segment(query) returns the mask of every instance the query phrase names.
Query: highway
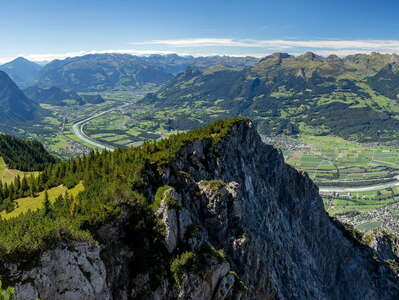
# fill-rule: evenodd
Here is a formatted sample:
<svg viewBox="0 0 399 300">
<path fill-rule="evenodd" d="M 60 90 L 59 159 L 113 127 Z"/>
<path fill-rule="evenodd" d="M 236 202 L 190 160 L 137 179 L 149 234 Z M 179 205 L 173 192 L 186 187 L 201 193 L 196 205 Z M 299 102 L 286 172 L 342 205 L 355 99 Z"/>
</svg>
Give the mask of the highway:
<svg viewBox="0 0 399 300">
<path fill-rule="evenodd" d="M 114 147 L 99 142 L 87 136 L 84 131 L 84 126 L 90 121 L 112 111 L 118 110 L 131 104 L 132 103 L 127 103 L 120 106 L 115 107 L 102 112 L 96 113 L 91 116 L 84 119 L 76 122 L 72 125 L 72 129 L 75 135 L 82 141 L 93 146 L 98 148 L 107 150 L 112 151 L 114 150 Z"/>
<path fill-rule="evenodd" d="M 399 176 L 395 176 L 396 181 L 390 182 L 389 183 L 373 185 L 360 187 L 320 187 L 319 190 L 320 194 L 333 193 L 358 192 L 364 192 L 381 190 L 394 187 L 399 186 Z"/>
<path fill-rule="evenodd" d="M 102 112 L 96 113 L 91 116 L 84 119 L 76 122 L 72 125 L 72 129 L 75 135 L 82 141 L 95 147 L 106 150 L 113 151 L 114 147 L 104 144 L 89 137 L 85 134 L 84 130 L 84 126 L 90 121 L 103 115 L 130 105 L 132 103 L 125 103 L 125 104 L 112 108 Z M 397 176 L 395 181 L 389 183 L 381 184 L 359 187 L 320 187 L 319 190 L 321 194 L 336 193 L 359 192 L 364 192 L 381 190 L 397 186 L 399 186 L 399 176 Z"/>
</svg>

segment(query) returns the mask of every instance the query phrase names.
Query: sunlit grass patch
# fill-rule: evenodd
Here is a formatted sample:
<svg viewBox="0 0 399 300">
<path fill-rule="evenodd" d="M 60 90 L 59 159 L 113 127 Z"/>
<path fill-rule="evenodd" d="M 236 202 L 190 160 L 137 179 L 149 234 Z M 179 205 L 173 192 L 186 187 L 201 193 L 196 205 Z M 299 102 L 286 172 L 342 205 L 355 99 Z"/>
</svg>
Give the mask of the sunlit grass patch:
<svg viewBox="0 0 399 300">
<path fill-rule="evenodd" d="M 16 217 L 21 214 L 29 211 L 34 211 L 39 209 L 43 207 L 43 203 L 45 195 L 45 192 L 41 192 L 38 196 L 34 197 L 26 197 L 15 200 L 16 204 L 16 208 L 12 211 L 8 213 L 5 210 L 0 213 L 1 218 L 8 219 Z M 75 196 L 85 189 L 83 183 L 79 183 L 79 184 L 72 188 L 68 190 L 65 186 L 61 185 L 48 190 L 49 201 L 53 203 L 58 197 L 66 194 L 66 192 L 75 197 Z"/>
<path fill-rule="evenodd" d="M 21 178 L 25 176 L 29 176 L 32 174 L 38 174 L 38 172 L 24 172 L 17 170 L 13 169 L 9 169 L 4 161 L 4 159 L 0 157 L 0 181 L 2 181 L 4 183 L 10 183 L 18 176 L 22 177 Z"/>
</svg>

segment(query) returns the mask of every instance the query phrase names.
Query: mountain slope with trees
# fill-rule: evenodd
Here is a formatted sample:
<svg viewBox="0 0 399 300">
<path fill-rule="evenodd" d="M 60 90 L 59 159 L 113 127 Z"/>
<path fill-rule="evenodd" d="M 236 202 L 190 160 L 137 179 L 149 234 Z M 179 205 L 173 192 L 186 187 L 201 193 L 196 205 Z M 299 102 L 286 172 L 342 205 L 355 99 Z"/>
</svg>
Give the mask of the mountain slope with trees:
<svg viewBox="0 0 399 300">
<path fill-rule="evenodd" d="M 28 88 L 23 91 L 29 98 L 33 100 L 37 103 L 41 103 L 54 105 L 59 106 L 64 106 L 68 103 L 65 101 L 72 101 L 77 104 L 82 105 L 84 102 L 80 96 L 76 92 L 69 90 L 64 90 L 56 87 L 42 88 L 37 86 L 33 86 Z"/>
<path fill-rule="evenodd" d="M 139 57 L 123 54 L 97 54 L 95 55 L 89 55 L 52 61 L 43 68 L 40 74 L 39 83 L 40 86 L 49 87 L 54 86 L 65 89 L 71 89 L 77 91 L 91 91 L 122 90 L 140 88 L 150 85 L 159 85 L 169 80 L 174 77 L 159 66 L 148 64 Z"/>
<path fill-rule="evenodd" d="M 65 89 L 70 89 L 78 91 L 87 91 L 120 90 L 140 88 L 147 84 L 153 84 L 158 85 L 163 83 L 182 71 L 187 67 L 192 66 L 198 68 L 203 69 L 216 65 L 238 68 L 254 65 L 258 59 L 251 57 L 209 56 L 204 57 L 180 56 L 175 54 L 163 55 L 137 56 L 125 54 L 103 54 L 89 55 L 52 61 L 48 65 L 43 67 L 22 57 L 0 66 L 0 70 L 5 71 L 22 90 L 33 86 L 39 84 L 46 87 L 57 87 Z"/>
<path fill-rule="evenodd" d="M 26 95 L 37 103 L 47 104 L 59 106 L 65 106 L 71 104 L 82 105 L 86 103 L 98 104 L 104 102 L 104 99 L 99 95 L 78 95 L 75 91 L 71 90 L 63 89 L 55 87 L 43 88 L 38 86 L 34 86 L 24 90 L 25 95 Z"/>
<path fill-rule="evenodd" d="M 39 171 L 44 169 L 48 164 L 53 163 L 57 161 L 52 155 L 48 153 L 40 142 L 20 139 L 9 135 L 0 134 L 0 155 L 4 160 L 8 167 L 12 169 L 17 169 L 23 171 Z"/>
<path fill-rule="evenodd" d="M 2 162 L 6 164 L 1 171 L 4 172 L 9 172 L 14 176 L 9 178 L 9 182 L 0 180 L 0 210 L 11 210 L 16 207 L 14 200 L 30 195 L 39 191 L 37 178 L 37 174 L 30 172 L 42 171 L 50 164 L 56 163 L 58 160 L 46 151 L 42 144 L 38 141 L 24 140 L 8 135 L 0 134 L 0 157 Z M 4 180 L 4 175 L 2 172 L 1 176 Z"/>
<path fill-rule="evenodd" d="M 41 110 L 39 106 L 31 100 L 27 98 L 25 94 L 21 91 L 5 72 L 0 71 L 0 118 L 1 120 L 0 127 L 7 127 L 11 126 L 17 122 L 31 121 L 36 119 L 39 117 Z"/>
<path fill-rule="evenodd" d="M 277 53 L 261 59 L 255 66 L 239 70 L 225 67 L 211 67 L 205 70 L 188 68 L 157 93 L 147 95 L 142 103 L 153 105 L 154 108 L 175 112 L 171 117 L 171 130 L 185 130 L 193 126 L 216 119 L 240 115 L 252 118 L 260 132 L 269 134 L 309 132 L 324 135 L 333 134 L 349 139 L 368 141 L 390 139 L 397 135 L 399 126 L 399 104 L 396 91 L 398 56 L 378 54 L 349 56 L 345 58 L 330 56 L 326 58 L 309 53 L 295 57 L 284 53 Z"/>
<path fill-rule="evenodd" d="M 173 78 L 174 75 L 182 71 L 189 66 L 193 66 L 202 69 L 217 65 L 229 67 L 240 68 L 252 65 L 257 62 L 257 58 L 247 57 L 243 57 L 215 56 L 205 57 L 179 56 L 175 54 L 165 55 L 136 56 L 125 54 L 96 54 L 70 58 L 63 60 L 56 60 L 51 62 L 42 69 L 39 80 L 39 85 L 48 87 L 53 86 L 70 89 L 77 91 L 131 90 L 145 87 L 147 85 L 152 85 L 159 86 Z"/>
<path fill-rule="evenodd" d="M 188 67 L 198 68 L 199 69 L 206 69 L 212 66 L 222 66 L 234 68 L 243 68 L 255 65 L 259 59 L 252 57 L 213 56 L 194 57 L 192 56 L 180 56 L 176 54 L 171 54 L 167 55 L 151 55 L 147 57 L 142 58 L 149 63 L 160 66 L 166 70 L 166 71 L 175 75 L 183 71 Z"/>
</svg>

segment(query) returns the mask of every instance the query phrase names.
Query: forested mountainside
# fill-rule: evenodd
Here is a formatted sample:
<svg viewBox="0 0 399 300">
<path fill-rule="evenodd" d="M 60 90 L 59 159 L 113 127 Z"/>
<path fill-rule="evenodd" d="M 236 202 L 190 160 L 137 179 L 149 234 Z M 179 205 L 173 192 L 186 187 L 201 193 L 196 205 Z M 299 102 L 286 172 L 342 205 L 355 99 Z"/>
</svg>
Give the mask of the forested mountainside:
<svg viewBox="0 0 399 300">
<path fill-rule="evenodd" d="M 40 107 L 25 96 L 25 95 L 10 78 L 5 72 L 0 71 L 0 128 L 7 127 L 14 125 L 15 123 L 34 120 L 39 117 L 41 111 Z"/>
<path fill-rule="evenodd" d="M 94 152 L 85 157 L 50 165 L 36 179 L 41 191 L 62 184 L 71 187 L 79 183 L 84 185 L 84 190 L 75 197 L 65 193 L 52 202 L 47 201 L 43 208 L 0 221 L 1 279 L 6 285 L 15 285 L 18 299 L 94 299 L 321 299 L 398 299 L 399 288 L 394 270 L 399 258 L 386 255 L 390 240 L 383 236 L 368 238 L 367 242 L 330 218 L 324 210 L 317 188 L 306 175 L 285 164 L 281 153 L 269 145 L 263 144 L 251 121 L 244 119 L 233 119 L 228 121 L 220 121 L 200 129 L 179 134 L 154 142 L 145 143 L 142 147 L 98 153 Z"/>
<path fill-rule="evenodd" d="M 188 67 L 192 67 L 200 69 L 206 69 L 212 66 L 222 66 L 236 68 L 242 68 L 255 65 L 259 59 L 252 57 L 213 56 L 196 57 L 190 56 L 180 56 L 176 54 L 171 54 L 167 55 L 151 55 L 147 57 L 142 58 L 149 63 L 161 66 L 166 71 L 175 75 L 183 71 Z"/>
<path fill-rule="evenodd" d="M 50 163 L 56 163 L 58 160 L 47 152 L 41 143 L 37 141 L 23 140 L 8 135 L 0 134 L 0 211 L 13 211 L 18 205 L 14 200 L 28 196 L 32 196 L 39 191 L 39 185 L 37 182 L 37 171 L 43 171 Z"/>
<path fill-rule="evenodd" d="M 82 105 L 84 103 L 81 97 L 75 92 L 71 90 L 66 90 L 55 87 L 43 88 L 37 86 L 33 86 L 28 88 L 24 90 L 25 95 L 29 97 L 29 98 L 37 103 L 42 103 L 54 105 L 58 106 L 62 106 L 67 105 L 67 101 L 72 101 L 76 104 Z"/>
<path fill-rule="evenodd" d="M 261 59 L 255 66 L 239 70 L 218 66 L 214 66 L 205 70 L 189 68 L 178 76 L 157 93 L 148 95 L 142 102 L 175 112 L 170 121 L 170 129 L 185 130 L 216 119 L 241 115 L 253 118 L 259 132 L 270 134 L 307 132 L 323 135 L 333 134 L 349 139 L 368 141 L 391 139 L 396 136 L 399 125 L 399 91 L 396 86 L 399 76 L 399 56 L 374 53 L 369 55 L 361 54 L 340 58 L 334 55 L 325 58 L 309 53 L 295 57 L 284 53 L 277 53 Z"/>
<path fill-rule="evenodd" d="M 97 54 L 52 61 L 43 68 L 40 74 L 39 85 L 46 87 L 56 86 L 65 89 L 71 89 L 77 91 L 91 91 L 120 90 L 131 89 L 143 87 L 148 84 L 159 85 L 169 80 L 174 77 L 159 66 L 150 64 L 135 56 L 123 54 Z"/>
<path fill-rule="evenodd" d="M 20 139 L 9 135 L 0 134 L 0 157 L 3 158 L 8 167 L 12 169 L 17 169 L 23 171 L 39 171 L 44 169 L 48 164 L 57 162 L 55 158 L 47 152 L 41 143 L 37 141 L 32 141 Z"/>
<path fill-rule="evenodd" d="M 195 58 L 190 56 L 184 57 L 176 55 L 152 55 L 148 57 L 142 57 L 124 54 L 96 54 L 53 61 L 44 67 L 40 74 L 39 85 L 44 86 L 54 86 L 71 89 L 78 91 L 126 90 L 144 87 L 149 84 L 158 85 L 162 84 L 173 78 L 172 74 L 176 74 L 182 71 L 188 66 L 194 66 L 200 68 L 206 68 L 213 65 L 222 65 L 232 67 L 243 67 L 254 64 L 258 60 L 254 58 L 238 58 L 223 56 L 203 57 Z"/>
<path fill-rule="evenodd" d="M 32 86 L 37 83 L 39 77 L 39 73 L 42 67 L 39 65 L 22 57 L 20 57 L 8 63 L 0 65 L 0 70 L 6 72 L 18 86 L 20 89 Z"/>
<path fill-rule="evenodd" d="M 49 63 L 43 67 L 22 57 L 0 66 L 0 70 L 5 71 L 17 84 L 21 88 L 27 88 L 38 84 L 47 87 L 56 87 L 78 91 L 89 91 L 120 90 L 140 88 L 148 84 L 153 84 L 158 85 L 165 82 L 189 66 L 204 69 L 215 65 L 219 65 L 228 67 L 241 68 L 254 65 L 259 59 L 250 57 L 209 56 L 205 57 L 181 56 L 175 54 L 165 55 L 136 56 L 124 54 L 98 54 L 69 58 L 62 60 L 56 60 Z"/>
<path fill-rule="evenodd" d="M 37 103 L 49 104 L 59 106 L 65 106 L 69 104 L 73 104 L 82 105 L 86 103 L 91 103 L 98 104 L 104 102 L 104 99 L 99 95 L 78 95 L 75 91 L 63 89 L 55 87 L 43 88 L 38 86 L 34 86 L 28 88 L 24 90 L 25 95 Z"/>
</svg>

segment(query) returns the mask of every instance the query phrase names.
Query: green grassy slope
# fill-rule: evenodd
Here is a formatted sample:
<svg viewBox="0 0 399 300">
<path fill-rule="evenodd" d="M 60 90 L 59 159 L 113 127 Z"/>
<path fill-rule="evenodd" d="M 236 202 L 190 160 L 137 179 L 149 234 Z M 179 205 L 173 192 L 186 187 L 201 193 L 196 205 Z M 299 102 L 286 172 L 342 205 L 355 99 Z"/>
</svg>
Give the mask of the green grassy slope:
<svg viewBox="0 0 399 300">
<path fill-rule="evenodd" d="M 0 181 L 8 184 L 14 181 L 14 179 L 18 176 L 22 177 L 25 176 L 29 176 L 33 174 L 36 174 L 37 176 L 37 172 L 24 172 L 19 170 L 13 169 L 9 169 L 4 161 L 4 160 L 1 156 L 0 158 Z"/>
<path fill-rule="evenodd" d="M 390 139 L 397 134 L 399 126 L 399 103 L 380 88 L 377 88 L 369 82 L 383 67 L 387 57 L 380 55 L 369 56 L 370 60 L 376 60 L 373 65 L 375 72 L 369 71 L 369 78 L 362 71 L 365 67 L 363 63 L 351 58 L 341 59 L 337 57 L 323 58 L 310 53 L 295 57 L 280 53 L 266 57 L 253 67 L 240 70 L 225 68 L 211 68 L 204 71 L 189 69 L 179 75 L 168 85 L 157 93 L 149 95 L 141 102 L 158 110 L 162 109 L 171 112 L 167 124 L 173 129 L 183 130 L 200 125 L 200 121 L 208 122 L 215 119 L 241 115 L 254 119 L 260 133 L 288 134 L 309 133 L 321 135 L 337 135 L 345 138 L 366 141 Z"/>
</svg>

